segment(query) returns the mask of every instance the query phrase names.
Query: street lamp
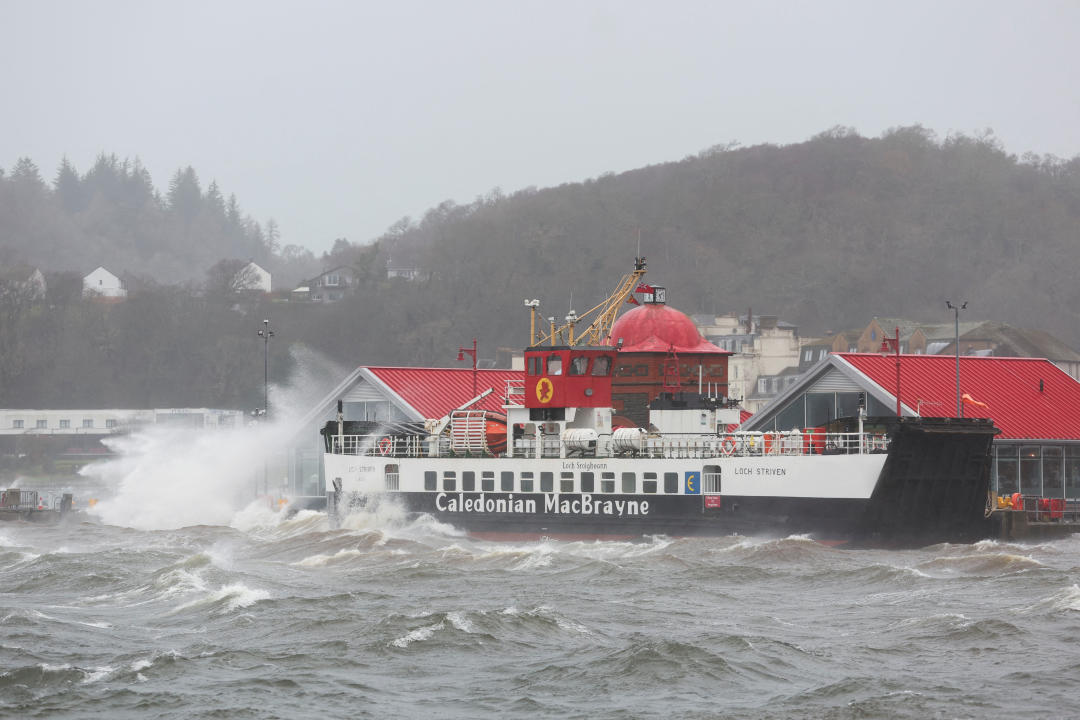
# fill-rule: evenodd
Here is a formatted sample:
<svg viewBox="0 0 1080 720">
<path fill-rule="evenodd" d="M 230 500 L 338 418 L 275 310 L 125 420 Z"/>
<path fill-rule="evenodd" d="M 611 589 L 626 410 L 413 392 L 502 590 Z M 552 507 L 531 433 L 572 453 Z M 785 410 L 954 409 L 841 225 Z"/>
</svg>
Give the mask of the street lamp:
<svg viewBox="0 0 1080 720">
<path fill-rule="evenodd" d="M 464 347 L 459 347 L 457 359 L 459 362 L 463 361 L 466 354 L 470 355 L 472 359 L 473 381 L 473 397 L 475 398 L 477 394 L 477 340 L 473 337 L 472 344 L 472 348 Z"/>
<path fill-rule="evenodd" d="M 268 413 L 268 347 L 270 338 L 274 337 L 274 333 L 270 328 L 268 319 L 264 319 L 263 324 L 263 328 L 258 331 L 258 336 L 263 338 L 264 342 L 264 402 L 261 415 L 266 416 Z"/>
<path fill-rule="evenodd" d="M 963 418 L 963 408 L 961 402 L 960 379 L 960 355 L 959 340 L 958 317 L 960 311 L 966 309 L 968 302 L 964 300 L 960 306 L 953 305 L 950 300 L 946 300 L 946 307 L 954 311 L 955 333 L 956 374 L 956 418 Z"/>
<path fill-rule="evenodd" d="M 883 337 L 882 343 L 879 352 L 882 353 L 895 352 L 896 364 L 896 400 L 897 406 L 896 411 L 897 417 L 901 417 L 901 401 L 900 397 L 901 381 L 900 347 L 899 328 L 895 327 L 895 338 Z"/>
</svg>

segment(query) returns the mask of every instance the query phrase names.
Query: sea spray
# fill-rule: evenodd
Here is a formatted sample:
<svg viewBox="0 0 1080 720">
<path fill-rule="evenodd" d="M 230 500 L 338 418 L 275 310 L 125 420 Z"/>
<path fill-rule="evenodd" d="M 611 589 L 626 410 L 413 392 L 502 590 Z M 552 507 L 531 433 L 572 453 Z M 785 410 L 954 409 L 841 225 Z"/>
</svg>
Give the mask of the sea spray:
<svg viewBox="0 0 1080 720">
<path fill-rule="evenodd" d="M 288 386 L 271 386 L 270 421 L 252 422 L 239 427 L 181 428 L 170 426 L 150 426 L 103 441 L 116 456 L 85 467 L 80 473 L 101 483 L 107 493 L 90 511 L 109 524 L 148 530 L 173 529 L 195 525 L 229 525 L 244 510 L 239 526 L 252 525 L 253 499 L 262 507 L 270 508 L 274 499 L 285 496 L 285 448 L 298 443 L 297 433 L 306 431 L 303 419 L 311 409 L 312 399 L 321 397 L 328 377 L 337 377 L 344 373 L 335 365 L 300 346 L 292 352 L 296 370 Z"/>
</svg>

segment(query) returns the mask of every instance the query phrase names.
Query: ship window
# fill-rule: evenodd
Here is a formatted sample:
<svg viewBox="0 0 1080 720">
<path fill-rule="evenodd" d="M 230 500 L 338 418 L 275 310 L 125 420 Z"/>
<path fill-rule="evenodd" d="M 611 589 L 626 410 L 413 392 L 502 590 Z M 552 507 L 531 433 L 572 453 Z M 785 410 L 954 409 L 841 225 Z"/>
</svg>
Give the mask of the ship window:
<svg viewBox="0 0 1080 720">
<path fill-rule="evenodd" d="M 466 492 L 471 492 L 475 491 L 475 472 L 471 471 L 464 471 L 462 474 L 462 490 Z"/>
<path fill-rule="evenodd" d="M 528 365 L 528 374 L 533 376 L 542 375 L 542 357 L 534 356 L 529 358 Z"/>
<path fill-rule="evenodd" d="M 580 375 L 585 375 L 587 370 L 588 360 L 587 356 L 578 356 L 573 358 L 570 363 L 568 374 L 573 376 Z"/>
<path fill-rule="evenodd" d="M 521 472 L 520 492 L 533 492 L 534 488 L 534 476 L 532 472 Z"/>
<path fill-rule="evenodd" d="M 437 490 L 437 473 L 434 471 L 425 471 L 424 476 L 424 489 L 427 491 L 432 491 Z"/>
<path fill-rule="evenodd" d="M 677 494 L 679 486 L 678 479 L 678 473 L 672 472 L 666 472 L 664 475 L 664 492 L 668 494 Z"/>
<path fill-rule="evenodd" d="M 540 488 L 541 492 L 553 492 L 553 472 L 541 472 Z"/>
<path fill-rule="evenodd" d="M 444 471 L 443 480 L 443 487 L 444 491 L 452 492 L 456 490 L 456 471 Z"/>
<path fill-rule="evenodd" d="M 560 356 L 556 355 L 549 355 L 547 362 L 547 371 L 549 375 L 561 375 L 562 371 L 562 360 Z"/>
<path fill-rule="evenodd" d="M 512 492 L 514 489 L 514 472 L 506 471 L 501 472 L 500 489 L 504 492 Z"/>
<path fill-rule="evenodd" d="M 571 472 L 562 472 L 560 480 L 560 492 L 565 493 L 570 493 L 574 492 L 574 474 Z"/>
<path fill-rule="evenodd" d="M 621 484 L 622 488 L 622 493 L 636 493 L 636 475 L 632 472 L 624 472 L 622 475 L 622 480 Z"/>
<path fill-rule="evenodd" d="M 611 358 L 608 356 L 599 356 L 594 359 L 591 375 L 596 376 L 606 376 L 609 374 L 611 366 Z"/>
<path fill-rule="evenodd" d="M 591 493 L 595 491 L 595 486 L 594 473 L 590 472 L 583 472 L 581 475 L 581 491 L 584 493 Z"/>
<path fill-rule="evenodd" d="M 615 489 L 614 472 L 603 472 L 601 482 L 601 493 L 614 493 Z"/>
<path fill-rule="evenodd" d="M 657 490 L 657 482 L 654 478 L 654 480 L 643 480 L 642 487 L 644 493 L 656 494 Z"/>
<path fill-rule="evenodd" d="M 483 492 L 494 492 L 494 471 L 482 471 L 481 490 Z"/>
</svg>

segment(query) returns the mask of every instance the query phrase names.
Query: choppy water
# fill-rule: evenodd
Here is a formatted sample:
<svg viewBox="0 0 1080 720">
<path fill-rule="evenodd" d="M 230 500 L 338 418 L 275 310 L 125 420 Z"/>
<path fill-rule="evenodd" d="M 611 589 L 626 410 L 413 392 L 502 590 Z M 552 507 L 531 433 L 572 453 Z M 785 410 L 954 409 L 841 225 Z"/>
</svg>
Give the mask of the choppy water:
<svg viewBox="0 0 1080 720">
<path fill-rule="evenodd" d="M 340 530 L 329 529 L 324 515 L 308 511 L 286 520 L 254 505 L 234 515 L 228 525 L 200 525 L 165 530 L 133 529 L 87 517 L 58 527 L 0 524 L 0 715 L 11 717 L 296 718 L 300 717 L 759 718 L 786 717 L 865 718 L 1080 717 L 1080 538 L 1035 545 L 945 545 L 903 552 L 831 549 L 802 538 L 649 539 L 641 542 L 547 542 L 504 544 L 476 541 L 437 523 L 357 515 Z"/>
</svg>

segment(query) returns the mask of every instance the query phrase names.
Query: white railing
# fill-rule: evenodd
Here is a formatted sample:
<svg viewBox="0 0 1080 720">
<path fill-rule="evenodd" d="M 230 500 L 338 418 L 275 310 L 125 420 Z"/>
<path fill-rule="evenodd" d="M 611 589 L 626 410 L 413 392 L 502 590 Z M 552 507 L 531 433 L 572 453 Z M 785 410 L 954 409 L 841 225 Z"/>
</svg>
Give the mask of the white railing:
<svg viewBox="0 0 1080 720">
<path fill-rule="evenodd" d="M 635 457 L 701 459 L 732 457 L 755 457 L 879 453 L 887 452 L 890 440 L 886 435 L 866 433 L 834 433 L 793 431 L 777 433 L 738 432 L 713 435 L 665 435 L 648 437 L 631 451 L 612 445 L 610 436 L 600 436 L 590 457 Z M 455 448 L 448 436 L 332 435 L 330 443 L 332 454 L 396 457 L 429 457 L 474 454 L 459 447 Z M 513 440 L 509 453 L 514 457 L 537 457 L 536 436 L 527 436 Z M 565 451 L 557 435 L 543 435 L 540 457 L 579 456 Z M 475 457 L 489 456 L 487 452 L 476 451 Z"/>
<path fill-rule="evenodd" d="M 520 407 L 524 405 L 525 389 L 524 380 L 506 380 L 506 391 L 505 396 L 507 405 Z"/>
</svg>

